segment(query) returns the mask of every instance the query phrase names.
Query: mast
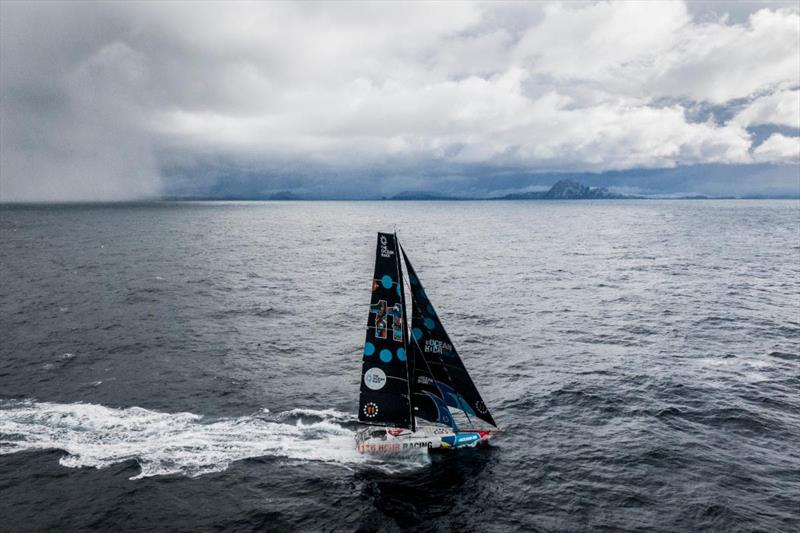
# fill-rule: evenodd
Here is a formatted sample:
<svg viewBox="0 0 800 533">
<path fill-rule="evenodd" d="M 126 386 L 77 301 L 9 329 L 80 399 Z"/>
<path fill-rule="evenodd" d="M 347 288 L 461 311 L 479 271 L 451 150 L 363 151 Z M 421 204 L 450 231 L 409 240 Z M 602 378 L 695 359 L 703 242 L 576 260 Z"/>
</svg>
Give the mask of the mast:
<svg viewBox="0 0 800 533">
<path fill-rule="evenodd" d="M 409 354 L 408 345 L 408 316 L 405 295 L 404 279 L 400 259 L 400 253 L 396 253 L 397 280 L 400 297 L 403 319 L 403 347 L 406 354 Z M 414 359 L 407 356 L 405 360 L 407 384 L 407 392 L 411 430 L 416 431 L 415 417 L 413 408 L 412 383 Z M 401 249 L 395 230 L 394 236 L 397 249 Z"/>
</svg>

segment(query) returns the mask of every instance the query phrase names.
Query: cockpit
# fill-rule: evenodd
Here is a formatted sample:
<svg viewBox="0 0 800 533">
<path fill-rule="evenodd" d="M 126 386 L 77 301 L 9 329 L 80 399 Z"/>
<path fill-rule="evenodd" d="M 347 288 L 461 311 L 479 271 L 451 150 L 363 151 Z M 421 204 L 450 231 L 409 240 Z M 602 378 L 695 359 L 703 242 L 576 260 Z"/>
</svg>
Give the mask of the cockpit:
<svg viewBox="0 0 800 533">
<path fill-rule="evenodd" d="M 381 439 L 385 440 L 387 438 L 386 431 L 385 429 L 381 429 L 379 430 L 375 430 L 371 432 L 369 438 L 376 439 Z"/>
</svg>

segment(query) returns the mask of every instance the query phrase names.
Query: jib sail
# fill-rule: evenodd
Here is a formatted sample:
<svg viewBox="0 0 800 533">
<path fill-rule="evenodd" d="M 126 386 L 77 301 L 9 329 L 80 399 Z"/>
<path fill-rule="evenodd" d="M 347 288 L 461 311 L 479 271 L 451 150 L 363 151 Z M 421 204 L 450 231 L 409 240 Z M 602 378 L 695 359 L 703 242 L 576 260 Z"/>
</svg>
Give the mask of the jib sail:
<svg viewBox="0 0 800 533">
<path fill-rule="evenodd" d="M 412 308 L 411 343 L 419 348 L 419 354 L 428 366 L 424 369 L 435 383 L 420 383 L 419 380 L 426 381 L 425 373 L 415 369 L 413 386 L 415 402 L 419 396 L 417 392 L 427 393 L 426 397 L 434 395 L 433 387 L 437 390 L 445 405 L 462 410 L 467 416 L 479 418 L 496 427 L 495 422 L 452 344 L 407 256 L 403 250 L 403 255 L 408 273 L 413 301 Z M 452 425 L 454 422 L 443 422 L 441 418 L 441 410 L 434 412 L 426 401 L 424 410 L 420 404 L 416 412 L 419 417 Z M 433 416 L 440 417 L 437 421 Z"/>
<path fill-rule="evenodd" d="M 436 380 L 431 369 L 417 344 L 412 339 L 410 343 L 413 365 L 412 386 L 412 403 L 414 415 L 419 418 L 433 422 L 450 426 L 457 430 L 457 425 L 445 401 L 443 392 L 440 382 Z"/>
<path fill-rule="evenodd" d="M 372 282 L 372 292 L 363 357 L 361 388 L 358 419 L 364 423 L 413 429 L 414 423 L 410 408 L 407 322 L 402 281 L 403 279 L 398 245 L 395 234 L 379 233 L 376 254 L 375 272 Z"/>
</svg>

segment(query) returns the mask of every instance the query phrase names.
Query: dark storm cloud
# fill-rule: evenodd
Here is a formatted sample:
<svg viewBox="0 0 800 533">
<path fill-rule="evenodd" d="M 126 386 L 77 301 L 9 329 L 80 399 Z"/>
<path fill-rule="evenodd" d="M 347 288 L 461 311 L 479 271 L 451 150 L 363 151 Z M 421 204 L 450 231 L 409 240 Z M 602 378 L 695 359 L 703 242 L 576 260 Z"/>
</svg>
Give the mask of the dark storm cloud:
<svg viewBox="0 0 800 533">
<path fill-rule="evenodd" d="M 800 73 L 800 17 L 794 4 L 772 2 L 691 4 L 673 3 L 458 4 L 354 3 L 126 3 L 2 2 L 0 12 L 0 200 L 108 200 L 177 195 L 261 195 L 283 190 L 337 197 L 390 194 L 404 190 L 435 190 L 474 195 L 538 185 L 541 177 L 560 172 L 592 172 L 613 181 L 616 171 L 655 168 L 691 168 L 697 165 L 771 165 L 784 189 L 792 190 L 800 151 Z M 741 180 L 730 180 L 730 190 L 753 187 Z M 700 189 L 704 179 L 688 171 Z"/>
</svg>

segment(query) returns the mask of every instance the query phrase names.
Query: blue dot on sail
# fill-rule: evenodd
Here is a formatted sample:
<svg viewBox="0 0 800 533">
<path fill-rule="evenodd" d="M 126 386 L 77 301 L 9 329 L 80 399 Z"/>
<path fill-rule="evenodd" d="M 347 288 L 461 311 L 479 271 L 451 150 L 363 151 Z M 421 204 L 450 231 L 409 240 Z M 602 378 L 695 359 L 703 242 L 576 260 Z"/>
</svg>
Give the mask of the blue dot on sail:
<svg viewBox="0 0 800 533">
<path fill-rule="evenodd" d="M 390 289 L 392 287 L 393 283 L 393 282 L 392 278 L 388 275 L 384 275 L 381 279 L 382 286 L 386 289 Z"/>
<path fill-rule="evenodd" d="M 401 289 L 399 283 L 397 287 L 397 292 L 398 296 L 401 296 Z"/>
<path fill-rule="evenodd" d="M 382 349 L 379 355 L 379 356 L 381 360 L 385 363 L 389 363 L 392 359 L 392 355 L 391 351 L 387 349 Z"/>
<path fill-rule="evenodd" d="M 397 358 L 401 361 L 406 361 L 406 350 L 403 348 L 398 348 L 396 352 Z"/>
<path fill-rule="evenodd" d="M 418 280 L 415 276 L 411 275 L 412 276 L 409 276 L 410 281 L 412 285 L 416 285 L 418 284 Z"/>
<path fill-rule="evenodd" d="M 375 350 L 375 346 L 370 342 L 366 342 L 364 348 L 364 355 L 366 356 L 370 356 L 374 354 Z"/>
<path fill-rule="evenodd" d="M 422 338 L 423 334 L 422 330 L 419 328 L 412 328 L 412 333 L 414 337 L 414 339 L 418 341 Z"/>
<path fill-rule="evenodd" d="M 435 321 L 430 318 L 425 318 L 423 322 L 426 328 L 430 330 L 434 329 L 435 327 Z"/>
<path fill-rule="evenodd" d="M 433 308 L 429 303 L 426 308 L 429 314 L 435 315 L 435 312 Z"/>
</svg>

